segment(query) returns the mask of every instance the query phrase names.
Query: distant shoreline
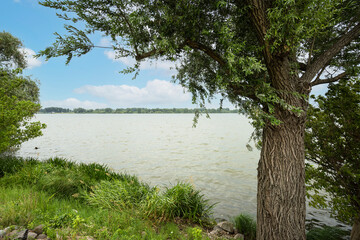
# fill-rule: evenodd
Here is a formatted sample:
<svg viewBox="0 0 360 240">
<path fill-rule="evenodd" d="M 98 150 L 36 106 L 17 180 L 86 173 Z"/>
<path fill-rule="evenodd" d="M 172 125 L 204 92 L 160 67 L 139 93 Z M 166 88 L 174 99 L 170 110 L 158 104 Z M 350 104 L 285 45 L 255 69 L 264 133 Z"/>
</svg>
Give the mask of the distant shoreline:
<svg viewBox="0 0 360 240">
<path fill-rule="evenodd" d="M 79 108 L 71 109 L 55 107 L 50 107 L 39 110 L 38 114 L 65 114 L 63 113 L 70 114 L 182 114 L 213 113 L 240 113 L 241 111 L 237 109 L 222 108 L 214 109 L 208 109 L 200 108 L 196 109 L 180 108 L 120 108 L 114 109 L 110 108 L 96 109 L 89 109 Z"/>
</svg>

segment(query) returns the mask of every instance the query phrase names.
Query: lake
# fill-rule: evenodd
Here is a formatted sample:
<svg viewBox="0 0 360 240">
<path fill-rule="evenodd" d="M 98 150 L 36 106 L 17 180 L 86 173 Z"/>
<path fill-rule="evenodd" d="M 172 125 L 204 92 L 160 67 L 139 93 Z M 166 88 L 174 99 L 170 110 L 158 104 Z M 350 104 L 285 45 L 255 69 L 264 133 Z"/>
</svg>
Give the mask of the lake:
<svg viewBox="0 0 360 240">
<path fill-rule="evenodd" d="M 247 213 L 255 217 L 256 211 L 257 166 L 260 154 L 258 150 L 249 151 L 246 147 L 253 129 L 246 117 L 236 114 L 212 114 L 208 120 L 205 116 L 200 117 L 197 127 L 193 128 L 193 114 L 38 114 L 34 120 L 47 124 L 47 129 L 43 130 L 44 135 L 23 144 L 18 154 L 25 157 L 35 157 L 41 159 L 53 157 L 63 157 L 72 161 L 89 163 L 94 162 L 105 164 L 114 170 L 137 175 L 140 179 L 153 185 L 168 186 L 179 181 L 190 182 L 206 196 L 213 203 L 217 203 L 214 210 L 214 216 L 228 219 L 240 213 Z M 326 211 L 308 208 L 307 215 L 308 220 L 317 223 L 325 223 L 329 225 L 340 225 L 337 221 L 331 219 Z"/>
</svg>

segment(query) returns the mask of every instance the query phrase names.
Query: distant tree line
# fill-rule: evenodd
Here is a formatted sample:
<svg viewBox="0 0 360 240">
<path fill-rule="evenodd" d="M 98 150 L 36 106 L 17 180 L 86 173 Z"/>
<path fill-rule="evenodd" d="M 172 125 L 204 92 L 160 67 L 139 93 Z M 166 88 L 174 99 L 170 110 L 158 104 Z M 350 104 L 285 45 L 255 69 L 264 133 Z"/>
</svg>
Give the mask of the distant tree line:
<svg viewBox="0 0 360 240">
<path fill-rule="evenodd" d="M 237 113 L 240 111 L 235 109 L 231 111 L 229 108 L 207 109 L 199 109 L 177 108 L 120 108 L 114 109 L 110 108 L 94 109 L 74 108 L 76 109 L 71 110 L 67 108 L 53 107 L 48 107 L 40 110 L 39 113 L 88 113 L 107 114 L 111 114 L 109 113 L 116 114 L 140 114 L 163 113 L 191 113 L 200 112 L 205 113 L 206 111 L 209 113 Z"/>
</svg>

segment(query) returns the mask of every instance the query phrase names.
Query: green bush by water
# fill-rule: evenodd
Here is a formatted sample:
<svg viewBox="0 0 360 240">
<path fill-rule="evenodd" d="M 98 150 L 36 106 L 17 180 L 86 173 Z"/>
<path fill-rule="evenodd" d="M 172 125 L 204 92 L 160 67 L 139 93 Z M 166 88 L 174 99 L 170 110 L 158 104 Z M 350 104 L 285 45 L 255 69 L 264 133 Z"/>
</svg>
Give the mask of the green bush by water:
<svg viewBox="0 0 360 240">
<path fill-rule="evenodd" d="M 349 236 L 349 233 L 346 231 L 336 227 L 324 226 L 325 227 L 318 228 L 318 227 L 310 229 L 307 233 L 306 235 L 306 239 L 309 240 L 338 240 L 345 239 L 346 236 Z"/>
</svg>

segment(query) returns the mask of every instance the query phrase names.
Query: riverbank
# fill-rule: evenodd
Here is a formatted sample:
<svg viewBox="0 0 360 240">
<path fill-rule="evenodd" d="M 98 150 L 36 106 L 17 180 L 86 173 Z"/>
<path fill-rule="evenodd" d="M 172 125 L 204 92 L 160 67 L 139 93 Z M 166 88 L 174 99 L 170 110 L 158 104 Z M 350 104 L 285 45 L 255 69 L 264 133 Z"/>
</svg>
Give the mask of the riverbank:
<svg viewBox="0 0 360 240">
<path fill-rule="evenodd" d="M 206 198 L 189 183 L 180 183 L 165 188 L 151 187 L 132 175 L 113 172 L 107 166 L 95 163 L 90 164 L 76 163 L 59 158 L 53 158 L 42 161 L 12 157 L 0 158 L 0 240 L 6 233 L 8 237 L 12 232 L 14 236 L 27 233 L 36 233 L 35 229 L 42 228 L 42 235 L 52 239 L 189 239 L 241 239 L 244 235 L 246 240 L 255 240 L 256 228 L 255 221 L 249 216 L 241 215 L 231 220 L 234 226 L 229 222 L 216 225 L 215 220 L 211 218 L 212 206 Z M 341 239 L 348 234 L 340 229 L 327 227 L 322 229 L 316 228 L 308 232 L 308 239 L 318 240 L 323 239 Z"/>
<path fill-rule="evenodd" d="M 0 228 L 14 231 L 15 225 L 28 229 L 33 229 L 42 224 L 44 234 L 51 239 L 207 239 L 215 223 L 210 217 L 212 207 L 199 191 L 190 184 L 186 183 L 181 183 L 162 189 L 152 187 L 141 181 L 135 176 L 113 172 L 108 167 L 98 164 L 79 164 L 58 158 L 54 158 L 43 161 L 10 157 L 0 159 Z"/>
</svg>

